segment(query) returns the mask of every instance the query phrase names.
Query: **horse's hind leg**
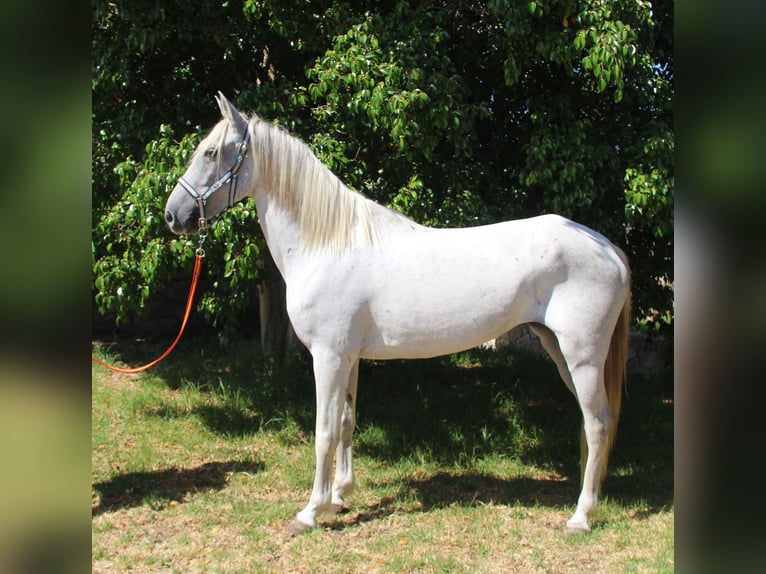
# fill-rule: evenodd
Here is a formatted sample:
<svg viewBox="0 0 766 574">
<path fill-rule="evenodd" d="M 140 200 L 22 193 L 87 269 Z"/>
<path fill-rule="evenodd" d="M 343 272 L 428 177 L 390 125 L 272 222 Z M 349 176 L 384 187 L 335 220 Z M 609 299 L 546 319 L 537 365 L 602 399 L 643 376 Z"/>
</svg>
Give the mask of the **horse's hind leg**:
<svg viewBox="0 0 766 574">
<path fill-rule="evenodd" d="M 331 511 L 337 513 L 343 509 L 346 497 L 352 493 L 355 487 L 355 479 L 353 469 L 352 438 L 355 425 L 355 412 L 356 406 L 359 359 L 353 365 L 350 372 L 341 422 L 341 432 L 336 454 L 336 472 L 333 486 Z"/>
<path fill-rule="evenodd" d="M 603 368 L 589 364 L 591 361 L 577 355 L 576 349 L 581 348 L 582 344 L 575 344 L 569 339 L 564 339 L 567 355 L 562 349 L 561 342 L 551 329 L 541 324 L 530 324 L 530 328 L 540 337 L 541 343 L 556 364 L 560 375 L 566 385 L 578 400 L 583 416 L 583 434 L 582 457 L 585 463 L 582 469 L 582 488 L 575 513 L 567 522 L 567 526 L 571 531 L 591 532 L 589 519 L 595 511 L 600 487 L 602 465 L 607 453 L 607 435 L 610 422 L 608 403 L 604 382 Z M 579 366 L 569 369 L 569 363 Z"/>
<path fill-rule="evenodd" d="M 583 416 L 585 438 L 587 442 L 587 456 L 582 478 L 582 487 L 575 512 L 566 524 L 571 531 L 591 532 L 589 520 L 596 508 L 600 487 L 602 466 L 607 454 L 607 437 L 610 424 L 610 416 L 607 398 L 603 380 L 604 376 L 603 368 L 591 365 L 582 365 L 572 369 L 572 379 Z"/>
</svg>

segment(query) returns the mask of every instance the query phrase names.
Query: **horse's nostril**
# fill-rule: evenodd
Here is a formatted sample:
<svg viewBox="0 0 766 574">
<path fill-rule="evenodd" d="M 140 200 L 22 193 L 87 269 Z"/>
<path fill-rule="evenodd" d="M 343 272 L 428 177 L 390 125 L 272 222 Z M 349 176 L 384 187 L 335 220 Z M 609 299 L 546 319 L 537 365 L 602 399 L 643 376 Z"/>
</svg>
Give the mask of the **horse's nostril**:
<svg viewBox="0 0 766 574">
<path fill-rule="evenodd" d="M 174 218 L 173 214 L 169 211 L 166 211 L 165 215 L 165 219 L 168 224 L 172 224 L 174 222 Z"/>
</svg>

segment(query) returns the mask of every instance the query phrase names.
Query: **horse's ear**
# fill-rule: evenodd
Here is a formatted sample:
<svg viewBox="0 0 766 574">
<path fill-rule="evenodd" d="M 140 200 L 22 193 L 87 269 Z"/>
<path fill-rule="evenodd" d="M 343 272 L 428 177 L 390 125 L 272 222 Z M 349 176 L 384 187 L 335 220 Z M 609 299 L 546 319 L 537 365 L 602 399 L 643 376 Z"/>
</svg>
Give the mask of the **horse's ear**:
<svg viewBox="0 0 766 574">
<path fill-rule="evenodd" d="M 223 117 L 241 129 L 246 129 L 247 125 L 247 118 L 235 108 L 228 100 L 220 90 L 215 98 Z"/>
</svg>

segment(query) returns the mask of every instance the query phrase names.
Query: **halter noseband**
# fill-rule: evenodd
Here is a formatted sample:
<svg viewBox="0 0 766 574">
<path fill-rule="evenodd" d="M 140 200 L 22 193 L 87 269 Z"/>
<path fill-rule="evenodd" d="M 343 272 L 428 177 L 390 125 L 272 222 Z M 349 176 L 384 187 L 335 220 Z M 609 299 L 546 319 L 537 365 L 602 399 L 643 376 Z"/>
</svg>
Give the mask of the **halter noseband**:
<svg viewBox="0 0 766 574">
<path fill-rule="evenodd" d="M 199 230 L 204 233 L 208 230 L 210 225 L 209 221 L 206 217 L 204 208 L 209 198 L 226 183 L 230 183 L 227 209 L 233 207 L 239 171 L 244 158 L 247 154 L 250 135 L 249 130 L 247 130 L 243 140 L 239 146 L 238 151 L 238 156 L 234 165 L 215 182 L 207 188 L 207 190 L 200 194 L 195 188 L 182 177 L 179 178 L 178 183 L 197 203 L 199 208 Z"/>
</svg>

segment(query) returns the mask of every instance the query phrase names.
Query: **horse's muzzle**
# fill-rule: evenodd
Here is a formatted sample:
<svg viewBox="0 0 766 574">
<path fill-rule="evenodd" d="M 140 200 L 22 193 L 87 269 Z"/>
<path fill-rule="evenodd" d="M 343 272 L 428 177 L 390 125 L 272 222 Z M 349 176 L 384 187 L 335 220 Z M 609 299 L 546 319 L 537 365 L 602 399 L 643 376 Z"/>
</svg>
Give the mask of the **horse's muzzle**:
<svg viewBox="0 0 766 574">
<path fill-rule="evenodd" d="M 199 217 L 196 212 L 196 209 L 187 214 L 183 217 L 179 217 L 178 213 L 173 211 L 174 210 L 166 209 L 164 217 L 166 222 L 170 230 L 175 234 L 180 235 L 197 233 L 199 229 Z"/>
</svg>

